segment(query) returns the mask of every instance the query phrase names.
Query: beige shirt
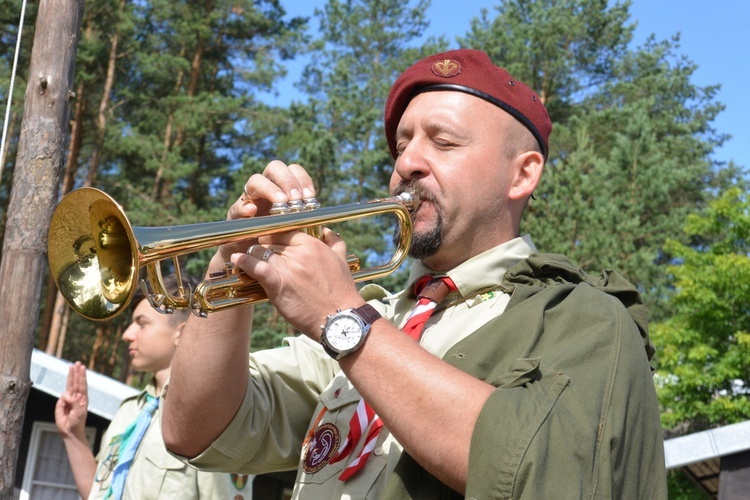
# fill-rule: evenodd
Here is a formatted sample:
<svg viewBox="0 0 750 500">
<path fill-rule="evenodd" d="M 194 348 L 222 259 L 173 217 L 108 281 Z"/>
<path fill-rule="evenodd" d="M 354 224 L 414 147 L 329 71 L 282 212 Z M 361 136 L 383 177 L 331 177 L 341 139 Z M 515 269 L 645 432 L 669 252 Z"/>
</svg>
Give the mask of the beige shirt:
<svg viewBox="0 0 750 500">
<path fill-rule="evenodd" d="M 172 499 L 216 499 L 239 500 L 252 498 L 252 485 L 248 476 L 225 473 L 200 472 L 188 466 L 168 453 L 162 438 L 161 425 L 161 406 L 156 411 L 137 451 L 127 477 L 123 494 L 123 500 Z M 97 458 L 97 468 L 89 499 L 102 499 L 106 496 L 119 455 L 119 436 L 136 418 L 146 401 L 146 395 L 155 396 L 155 386 L 150 384 L 140 394 L 124 400 L 102 439 L 102 443 Z"/>
<path fill-rule="evenodd" d="M 256 473 L 296 469 L 298 473 L 293 495 L 294 499 L 349 498 L 374 499 L 379 497 L 400 456 L 402 448 L 385 428 L 379 434 L 375 449 L 362 470 L 346 482 L 339 481 L 338 477 L 349 462 L 358 456 L 365 440 L 361 440 L 348 458 L 332 465 L 325 459 L 321 468 L 304 465 L 310 443 L 316 443 L 314 453 L 324 453 L 341 445 L 349 431 L 349 424 L 361 397 L 339 368 L 317 343 L 304 336 L 285 339 L 285 347 L 253 353 L 250 360 L 251 381 L 243 403 L 236 416 L 221 436 L 203 453 L 188 462 L 196 467 Z M 536 251 L 529 237 L 525 235 L 470 259 L 447 273 L 460 291 L 449 295 L 426 324 L 420 344 L 439 358 L 454 344 L 503 312 L 510 297 L 497 287 L 507 269 Z M 412 270 L 407 291 L 391 295 L 376 285 L 363 286 L 362 295 L 394 324 L 402 326 L 415 303 L 410 287 L 413 282 L 431 271 L 417 262 Z M 330 443 L 330 447 L 320 446 L 322 442 Z"/>
</svg>

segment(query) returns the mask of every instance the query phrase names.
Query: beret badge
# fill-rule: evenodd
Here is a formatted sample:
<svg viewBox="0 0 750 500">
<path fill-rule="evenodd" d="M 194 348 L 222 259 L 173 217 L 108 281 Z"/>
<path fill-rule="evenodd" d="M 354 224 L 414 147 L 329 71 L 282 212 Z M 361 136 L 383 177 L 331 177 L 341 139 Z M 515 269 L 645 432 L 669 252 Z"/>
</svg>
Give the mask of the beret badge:
<svg viewBox="0 0 750 500">
<path fill-rule="evenodd" d="M 435 62 L 432 66 L 432 72 L 437 76 L 447 78 L 455 76 L 461 73 L 462 68 L 460 64 L 456 61 L 449 59 L 443 59 Z"/>
</svg>

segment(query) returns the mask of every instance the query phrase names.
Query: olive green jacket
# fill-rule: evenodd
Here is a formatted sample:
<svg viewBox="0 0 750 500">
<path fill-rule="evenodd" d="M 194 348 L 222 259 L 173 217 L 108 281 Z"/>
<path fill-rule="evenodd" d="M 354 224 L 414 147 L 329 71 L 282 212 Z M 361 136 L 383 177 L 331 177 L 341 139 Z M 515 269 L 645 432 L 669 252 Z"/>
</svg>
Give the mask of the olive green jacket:
<svg viewBox="0 0 750 500">
<path fill-rule="evenodd" d="M 476 499 L 667 499 L 663 442 L 657 402 L 649 361 L 655 350 L 648 339 L 646 311 L 635 288 L 620 275 L 609 270 L 594 280 L 561 255 L 534 255 L 507 271 L 501 287 L 512 296 L 504 313 L 450 349 L 443 359 L 456 367 L 498 388 L 487 402 L 477 422 L 472 438 L 466 498 Z M 385 497 L 426 499 L 455 498 L 457 494 L 429 476 L 408 454 L 404 453 L 387 487 Z"/>
</svg>

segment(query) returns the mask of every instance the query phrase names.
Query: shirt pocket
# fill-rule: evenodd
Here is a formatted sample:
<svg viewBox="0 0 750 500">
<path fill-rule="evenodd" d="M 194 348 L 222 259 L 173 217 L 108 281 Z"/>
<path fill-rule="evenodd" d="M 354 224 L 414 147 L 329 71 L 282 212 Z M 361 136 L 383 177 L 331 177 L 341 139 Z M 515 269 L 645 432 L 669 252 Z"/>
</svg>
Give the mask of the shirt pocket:
<svg viewBox="0 0 750 500">
<path fill-rule="evenodd" d="M 320 396 L 320 403 L 317 409 L 315 428 L 308 430 L 308 439 L 301 457 L 298 477 L 300 484 L 322 484 L 328 481 L 338 481 L 338 477 L 347 465 L 358 456 L 364 444 L 364 440 L 369 428 L 365 429 L 352 450 L 347 456 L 333 463 L 337 454 L 343 448 L 349 432 L 350 422 L 362 397 L 343 375 L 338 374 Z M 347 482 L 350 483 L 371 477 L 373 482 L 384 468 L 386 463 L 383 457 L 371 454 L 365 467 L 353 478 Z M 387 432 L 383 429 L 377 440 L 383 439 Z"/>
<path fill-rule="evenodd" d="M 160 435 L 160 439 L 145 444 L 143 451 L 145 460 L 149 471 L 145 474 L 144 487 L 147 495 L 155 495 L 154 498 L 172 498 L 189 499 L 196 498 L 197 490 L 195 479 L 196 472 L 190 468 L 184 463 L 167 452 L 166 448 Z"/>
</svg>

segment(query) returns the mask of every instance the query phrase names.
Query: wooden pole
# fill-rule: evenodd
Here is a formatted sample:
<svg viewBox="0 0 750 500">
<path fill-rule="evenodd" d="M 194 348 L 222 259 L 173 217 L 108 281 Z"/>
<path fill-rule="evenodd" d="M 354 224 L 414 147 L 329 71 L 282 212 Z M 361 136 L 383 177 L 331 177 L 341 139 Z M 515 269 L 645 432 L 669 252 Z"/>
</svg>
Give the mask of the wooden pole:
<svg viewBox="0 0 750 500">
<path fill-rule="evenodd" d="M 20 133 L 0 269 L 0 400 L 0 499 L 13 499 L 15 469 L 22 431 L 25 408 L 30 389 L 30 364 L 34 335 L 38 320 L 46 259 L 49 221 L 58 198 L 58 189 L 68 135 L 70 102 L 73 97 L 73 81 L 76 52 L 85 0 L 40 0 L 24 104 L 24 114 Z"/>
</svg>

